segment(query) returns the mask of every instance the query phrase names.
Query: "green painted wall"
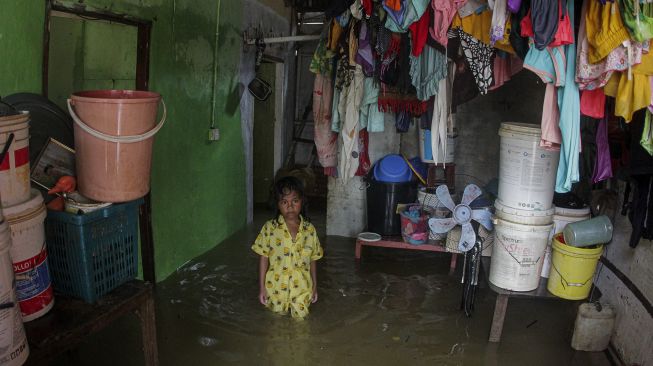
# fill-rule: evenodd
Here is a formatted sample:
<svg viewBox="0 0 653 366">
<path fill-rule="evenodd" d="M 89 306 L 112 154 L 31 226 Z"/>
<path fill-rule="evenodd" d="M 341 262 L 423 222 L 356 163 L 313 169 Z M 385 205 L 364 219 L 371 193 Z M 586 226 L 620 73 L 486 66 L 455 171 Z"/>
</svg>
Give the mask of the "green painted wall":
<svg viewBox="0 0 653 366">
<path fill-rule="evenodd" d="M 22 91 L 41 93 L 43 35 L 45 11 L 45 1 L 18 1 L 0 0 L 0 97 Z"/>
<path fill-rule="evenodd" d="M 49 67 L 48 78 L 48 97 L 66 111 L 66 100 L 74 91 L 100 89 L 134 89 L 136 75 L 137 27 L 123 24 L 53 16 L 50 23 Z"/>
<path fill-rule="evenodd" d="M 50 32 L 48 86 L 48 98 L 57 104 L 64 110 L 66 110 L 66 100 L 73 91 L 83 90 L 83 36 L 84 22 L 81 20 L 68 18 L 52 17 L 50 25 Z"/>
<path fill-rule="evenodd" d="M 182 264 L 211 248 L 245 225 L 246 218 L 245 195 L 245 169 L 241 133 L 239 103 L 238 66 L 240 61 L 242 5 L 239 1 L 149 0 L 86 0 L 82 4 L 90 10 L 107 11 L 153 21 L 150 59 L 150 89 L 162 94 L 168 108 L 168 123 L 157 135 L 154 150 L 152 176 L 152 200 L 157 279 L 162 280 Z M 43 1 L 10 2 L 1 0 L 3 5 L 0 20 L 0 53 L 11 49 L 16 61 L 0 62 L 0 94 L 26 90 L 39 92 L 41 87 L 42 39 L 44 13 Z M 207 133 L 212 120 L 222 133 L 218 142 L 208 142 Z M 66 0 L 57 3 L 67 6 L 80 6 L 79 2 Z"/>
</svg>

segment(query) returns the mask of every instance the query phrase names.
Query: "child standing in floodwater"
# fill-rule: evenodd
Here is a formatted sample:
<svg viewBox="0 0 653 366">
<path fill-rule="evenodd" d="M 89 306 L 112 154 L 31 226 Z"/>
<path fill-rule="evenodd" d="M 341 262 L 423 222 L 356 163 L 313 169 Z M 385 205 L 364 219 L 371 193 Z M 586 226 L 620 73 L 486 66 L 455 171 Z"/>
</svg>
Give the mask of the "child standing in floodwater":
<svg viewBox="0 0 653 366">
<path fill-rule="evenodd" d="M 289 311 L 294 318 L 303 318 L 307 315 L 310 304 L 316 302 L 318 298 L 316 271 L 316 261 L 324 255 L 315 228 L 307 219 L 304 213 L 304 193 L 301 181 L 294 177 L 284 177 L 275 183 L 274 190 L 277 206 L 277 214 L 275 218 L 266 222 L 252 246 L 252 250 L 260 255 L 259 266 L 259 301 L 274 312 L 285 313 Z"/>
</svg>

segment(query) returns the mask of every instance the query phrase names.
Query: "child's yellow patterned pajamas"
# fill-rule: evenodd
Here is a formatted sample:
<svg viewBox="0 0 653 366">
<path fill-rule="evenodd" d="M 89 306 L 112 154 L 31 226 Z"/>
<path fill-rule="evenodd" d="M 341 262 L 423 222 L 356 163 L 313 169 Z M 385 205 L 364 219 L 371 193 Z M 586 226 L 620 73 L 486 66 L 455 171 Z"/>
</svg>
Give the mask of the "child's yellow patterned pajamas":
<svg viewBox="0 0 653 366">
<path fill-rule="evenodd" d="M 306 221 L 302 217 L 296 237 L 294 242 L 282 216 L 277 219 L 267 221 L 252 246 L 253 252 L 269 258 L 269 267 L 265 279 L 265 285 L 268 296 L 268 307 L 275 312 L 287 313 L 289 309 L 293 317 L 302 318 L 307 316 L 313 290 L 313 285 L 310 273 L 310 262 L 319 259 L 324 255 L 314 225 Z"/>
</svg>

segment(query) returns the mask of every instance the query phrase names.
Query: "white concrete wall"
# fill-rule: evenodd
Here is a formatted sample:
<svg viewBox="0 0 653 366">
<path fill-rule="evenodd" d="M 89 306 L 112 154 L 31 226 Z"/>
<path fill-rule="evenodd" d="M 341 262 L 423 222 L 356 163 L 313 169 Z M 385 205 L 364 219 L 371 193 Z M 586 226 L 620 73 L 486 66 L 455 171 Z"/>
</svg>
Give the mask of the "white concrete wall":
<svg viewBox="0 0 653 366">
<path fill-rule="evenodd" d="M 596 284 L 603 295 L 600 301 L 609 303 L 615 307 L 617 314 L 615 329 L 611 341 L 621 358 L 626 364 L 653 365 L 653 317 L 649 314 L 640 301 L 609 268 L 604 266 L 600 271 Z M 614 228 L 613 239 L 611 243 L 605 247 L 604 256 L 618 268 L 639 290 L 649 302 L 653 304 L 653 244 L 651 240 L 642 239 L 636 248 L 630 248 L 628 244 L 631 233 L 631 224 L 627 217 L 617 214 L 613 223 Z M 623 190 L 626 184 L 620 183 L 619 188 L 619 209 L 623 199 Z"/>
<path fill-rule="evenodd" d="M 366 212 L 366 191 L 367 185 L 361 177 L 356 177 L 344 184 L 342 179 L 329 177 L 328 184 L 327 207 L 327 235 L 332 235 L 350 237 L 355 237 L 366 228 L 367 223 Z M 401 144 L 401 134 L 397 133 L 394 124 L 394 117 L 386 113 L 384 132 L 370 133 L 369 142 L 369 150 L 370 160 L 372 164 L 385 155 L 399 152 Z"/>
</svg>

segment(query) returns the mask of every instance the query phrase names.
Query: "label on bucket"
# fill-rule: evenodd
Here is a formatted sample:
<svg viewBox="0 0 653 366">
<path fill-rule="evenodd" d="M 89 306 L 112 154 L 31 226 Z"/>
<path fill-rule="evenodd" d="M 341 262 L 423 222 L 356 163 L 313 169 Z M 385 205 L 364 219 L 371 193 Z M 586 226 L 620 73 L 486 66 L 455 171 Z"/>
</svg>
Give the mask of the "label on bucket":
<svg viewBox="0 0 653 366">
<path fill-rule="evenodd" d="M 0 365 L 8 365 L 15 366 L 22 365 L 25 361 L 29 353 L 29 351 L 21 317 L 16 307 L 0 310 Z M 11 293 L 7 293 L 0 298 L 0 303 L 12 302 Z"/>
<path fill-rule="evenodd" d="M 500 149 L 499 198 L 510 207 L 533 210 L 545 210 L 550 208 L 552 204 L 553 190 L 557 169 L 558 157 L 556 153 L 540 149 L 538 143 L 502 138 Z"/>
<path fill-rule="evenodd" d="M 27 316 L 36 313 L 49 305 L 53 299 L 53 293 L 49 271 L 45 246 L 44 245 L 42 251 L 35 256 L 24 261 L 13 264 L 16 280 L 16 289 L 18 298 L 23 316 Z"/>
<path fill-rule="evenodd" d="M 502 229 L 495 232 L 495 249 L 492 254 L 492 262 L 490 270 L 490 281 L 497 286 L 506 289 L 518 291 L 530 291 L 538 287 L 540 274 L 546 242 L 547 233 L 536 235 L 524 232 L 504 232 Z"/>
</svg>

